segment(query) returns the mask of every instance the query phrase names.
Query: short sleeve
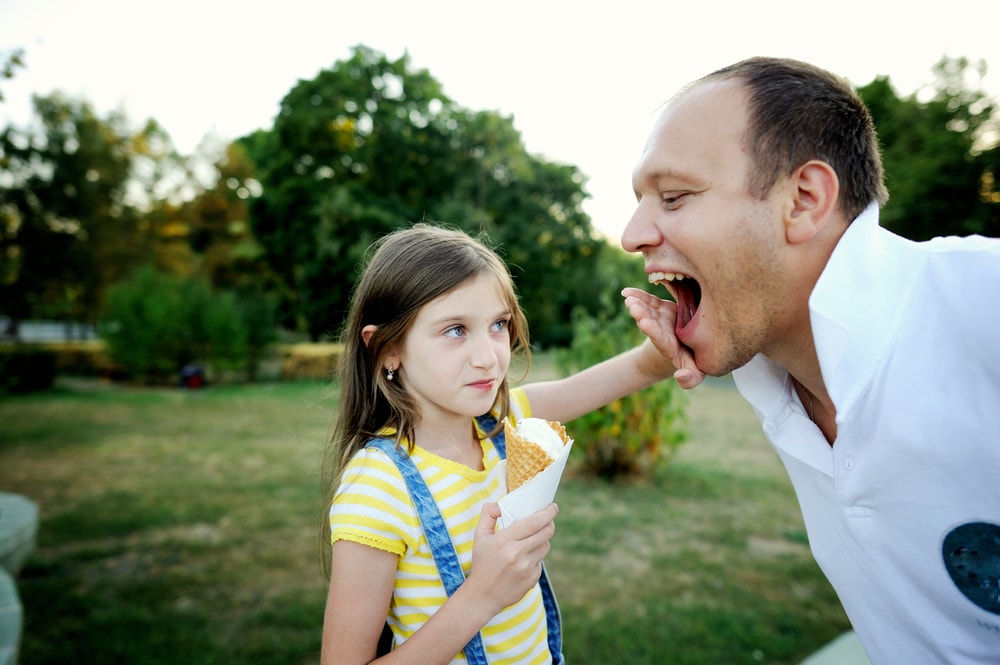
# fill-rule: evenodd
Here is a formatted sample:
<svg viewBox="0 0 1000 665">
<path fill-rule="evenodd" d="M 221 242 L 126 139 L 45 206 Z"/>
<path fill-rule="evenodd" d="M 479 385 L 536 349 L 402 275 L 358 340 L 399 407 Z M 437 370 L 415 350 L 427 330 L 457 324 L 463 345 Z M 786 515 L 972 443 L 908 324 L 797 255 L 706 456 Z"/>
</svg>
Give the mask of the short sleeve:
<svg viewBox="0 0 1000 665">
<path fill-rule="evenodd" d="M 383 452 L 373 448 L 366 448 L 359 451 L 347 465 L 332 503 L 329 516 L 332 542 L 347 540 L 403 556 L 407 549 L 415 549 L 420 531 L 420 525 L 409 497 L 405 482 L 394 462 Z"/>
<path fill-rule="evenodd" d="M 512 424 L 516 426 L 520 421 L 526 418 L 531 417 L 532 413 L 526 391 L 522 388 L 515 388 L 510 391 L 510 419 Z"/>
</svg>

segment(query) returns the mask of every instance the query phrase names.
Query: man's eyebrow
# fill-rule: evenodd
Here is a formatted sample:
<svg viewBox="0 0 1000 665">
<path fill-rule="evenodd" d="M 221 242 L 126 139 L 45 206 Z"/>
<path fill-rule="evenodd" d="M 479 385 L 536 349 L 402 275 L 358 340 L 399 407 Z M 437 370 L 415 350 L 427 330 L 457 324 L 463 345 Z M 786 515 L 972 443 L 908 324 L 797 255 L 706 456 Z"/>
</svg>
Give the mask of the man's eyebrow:
<svg viewBox="0 0 1000 665">
<path fill-rule="evenodd" d="M 684 171 L 671 168 L 659 169 L 652 171 L 644 176 L 644 179 L 648 181 L 656 181 L 664 179 L 678 180 L 683 182 L 695 184 L 700 182 L 700 179 Z"/>
<path fill-rule="evenodd" d="M 659 189 L 663 187 L 663 181 L 669 181 L 671 186 L 675 183 L 679 184 L 685 187 L 700 189 L 706 186 L 704 180 L 684 171 L 672 168 L 661 168 L 644 173 L 639 173 L 640 179 L 634 180 L 635 185 L 634 192 L 638 196 L 640 188 L 644 186 Z"/>
</svg>

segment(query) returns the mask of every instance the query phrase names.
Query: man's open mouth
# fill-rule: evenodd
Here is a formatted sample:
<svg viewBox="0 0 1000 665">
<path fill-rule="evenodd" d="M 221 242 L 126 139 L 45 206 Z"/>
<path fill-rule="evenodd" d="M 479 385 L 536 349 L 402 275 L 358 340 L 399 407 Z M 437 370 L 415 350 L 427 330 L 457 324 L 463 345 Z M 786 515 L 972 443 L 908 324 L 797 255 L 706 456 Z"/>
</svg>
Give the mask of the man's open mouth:
<svg viewBox="0 0 1000 665">
<path fill-rule="evenodd" d="M 669 291 L 677 305 L 677 320 L 676 329 L 680 330 L 687 326 L 693 318 L 700 304 L 701 296 L 701 288 L 696 279 L 682 273 L 655 272 L 648 275 L 649 283 L 662 285 Z"/>
</svg>

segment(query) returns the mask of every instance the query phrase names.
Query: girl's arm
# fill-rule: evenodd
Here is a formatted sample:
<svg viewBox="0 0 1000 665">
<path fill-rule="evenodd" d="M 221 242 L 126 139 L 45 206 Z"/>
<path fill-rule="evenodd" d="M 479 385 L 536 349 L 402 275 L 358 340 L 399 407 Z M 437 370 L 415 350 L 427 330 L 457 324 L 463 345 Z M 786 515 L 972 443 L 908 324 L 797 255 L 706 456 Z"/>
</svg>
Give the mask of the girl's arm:
<svg viewBox="0 0 1000 665">
<path fill-rule="evenodd" d="M 640 345 L 565 378 L 526 384 L 524 389 L 531 404 L 531 412 L 538 417 L 566 422 L 606 405 L 615 400 L 650 386 L 657 382 L 671 377 L 677 371 L 673 363 L 656 349 L 648 338 Z"/>
<path fill-rule="evenodd" d="M 507 528 L 496 532 L 496 523 L 501 515 L 497 503 L 484 504 L 474 538 L 472 569 L 467 579 L 434 615 L 397 649 L 377 661 L 384 664 L 447 665 L 472 637 L 502 610 L 520 600 L 539 579 L 542 561 L 549 550 L 558 508 L 553 504 Z M 378 639 L 388 612 L 398 559 L 396 555 L 355 543 L 339 541 L 333 545 L 331 577 L 324 623 L 321 665 L 360 665 L 374 661 Z"/>
<path fill-rule="evenodd" d="M 389 552 L 348 541 L 339 540 L 332 545 L 330 577 L 323 629 L 321 660 L 322 665 L 368 663 L 375 658 L 377 643 L 387 616 L 393 588 L 398 556 Z"/>
<path fill-rule="evenodd" d="M 615 400 L 673 376 L 682 388 L 690 389 L 701 383 L 705 375 L 695 363 L 691 350 L 680 344 L 674 332 L 676 317 L 676 304 L 635 288 L 626 288 L 622 292 L 628 311 L 646 337 L 640 346 L 620 354 L 564 379 L 528 384 L 523 386 L 532 405 L 532 412 L 539 417 L 566 422 L 606 405 Z"/>
</svg>

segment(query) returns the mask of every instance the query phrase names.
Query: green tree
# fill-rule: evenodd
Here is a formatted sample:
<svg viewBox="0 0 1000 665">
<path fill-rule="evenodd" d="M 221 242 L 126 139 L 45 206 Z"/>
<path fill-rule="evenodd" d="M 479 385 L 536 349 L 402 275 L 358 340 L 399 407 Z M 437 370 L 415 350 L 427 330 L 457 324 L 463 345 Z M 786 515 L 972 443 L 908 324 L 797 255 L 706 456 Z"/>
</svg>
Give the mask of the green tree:
<svg viewBox="0 0 1000 665">
<path fill-rule="evenodd" d="M 594 316 L 601 308 L 599 295 L 608 285 L 595 279 L 600 272 L 606 245 L 593 234 L 590 218 L 583 210 L 585 178 L 575 167 L 548 162 L 525 151 L 520 135 L 513 126 L 512 120 L 491 112 L 472 112 L 455 109 L 453 139 L 457 149 L 453 189 L 447 200 L 431 208 L 432 213 L 474 232 L 484 230 L 498 243 L 510 268 L 529 319 L 533 339 L 542 346 L 563 346 L 572 339 L 571 315 L 574 308 L 581 307 Z"/>
<path fill-rule="evenodd" d="M 911 239 L 922 240 L 936 236 L 980 234 L 1000 237 L 1000 197 L 997 193 L 996 180 L 1000 158 L 998 147 L 998 118 L 994 117 L 995 106 L 981 86 L 985 62 L 973 66 L 964 58 L 943 58 L 934 68 L 935 82 L 926 99 L 917 92 L 903 99 L 896 94 L 888 77 L 879 77 L 858 90 L 872 113 L 883 149 L 883 157 L 890 198 L 881 217 L 883 225 Z"/>
<path fill-rule="evenodd" d="M 144 230 L 138 206 L 159 196 L 155 165 L 161 162 L 163 146 L 170 146 L 165 133 L 151 120 L 137 132 L 131 132 L 125 117 L 116 111 L 101 119 L 86 101 L 70 100 L 58 93 L 33 98 L 38 125 L 32 129 L 5 128 L 0 134 L 0 276 L 0 297 L 5 313 L 15 319 L 36 316 L 91 323 L 96 322 L 106 288 L 125 275 L 149 254 L 151 235 Z M 145 177 L 136 177 L 137 164 L 146 159 Z"/>
<path fill-rule="evenodd" d="M 197 269 L 216 289 L 233 289 L 259 292 L 273 288 L 274 280 L 264 256 L 264 249 L 256 239 L 249 222 L 250 203 L 260 194 L 260 185 L 255 176 L 255 167 L 241 144 L 236 141 L 226 146 L 223 156 L 215 163 L 215 185 L 201 192 L 185 205 L 182 215 L 188 227 L 189 246 L 197 260 Z"/>
<path fill-rule="evenodd" d="M 286 283 L 292 300 L 286 304 L 287 322 L 306 330 L 314 340 L 337 331 L 352 286 L 355 268 L 372 239 L 412 218 L 412 207 L 405 202 L 422 188 L 433 191 L 435 170 L 431 167 L 436 150 L 431 146 L 447 140 L 431 123 L 435 108 L 448 101 L 426 72 L 409 74 L 403 58 L 393 63 L 367 49 L 358 48 L 351 59 L 319 73 L 315 79 L 299 82 L 283 99 L 272 130 L 251 136 L 244 143 L 257 166 L 264 193 L 255 203 L 252 214 L 253 231 L 266 250 L 269 264 Z"/>
<path fill-rule="evenodd" d="M 257 166 L 263 194 L 254 202 L 251 215 L 254 233 L 290 296 L 283 304 L 283 320 L 308 332 L 314 340 L 339 331 L 359 264 L 372 240 L 393 229 L 420 220 L 451 224 L 474 233 L 486 231 L 505 251 L 532 322 L 534 336 L 543 343 L 568 340 L 568 311 L 572 303 L 598 306 L 589 284 L 602 244 L 593 237 L 589 219 L 581 210 L 583 178 L 573 167 L 551 164 L 527 154 L 510 119 L 491 112 L 475 113 L 456 107 L 426 70 L 412 71 L 407 55 L 393 61 L 370 49 L 357 46 L 351 58 L 295 86 L 282 101 L 273 128 L 241 139 Z"/>
<path fill-rule="evenodd" d="M 198 263 L 198 272 L 217 290 L 231 292 L 235 298 L 246 351 L 245 366 L 247 381 L 255 381 L 260 363 L 267 349 L 277 339 L 277 300 L 280 284 L 266 261 L 263 247 L 257 242 L 249 223 L 249 205 L 260 193 L 260 185 L 255 176 L 255 167 L 242 144 L 235 142 L 227 146 L 223 155 L 215 164 L 216 180 L 214 187 L 206 189 L 184 206 L 183 217 L 187 220 L 189 247 Z"/>
</svg>

